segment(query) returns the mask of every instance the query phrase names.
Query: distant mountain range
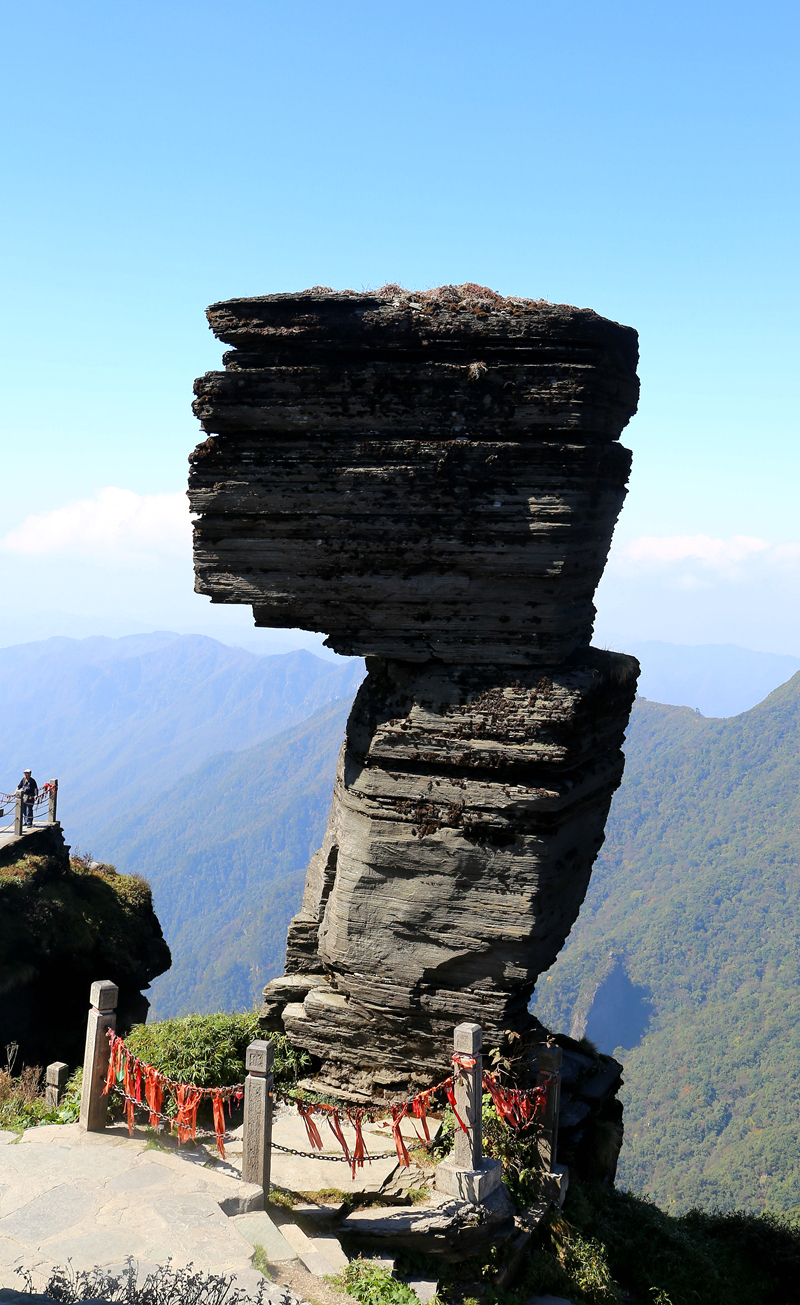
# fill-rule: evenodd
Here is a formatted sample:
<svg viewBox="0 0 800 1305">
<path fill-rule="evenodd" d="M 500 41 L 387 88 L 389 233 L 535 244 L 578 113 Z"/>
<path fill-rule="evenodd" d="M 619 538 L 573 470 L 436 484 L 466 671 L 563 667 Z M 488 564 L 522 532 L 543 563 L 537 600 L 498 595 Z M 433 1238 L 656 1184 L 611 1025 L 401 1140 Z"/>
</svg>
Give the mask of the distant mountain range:
<svg viewBox="0 0 800 1305">
<path fill-rule="evenodd" d="M 0 790 L 17 784 L 24 766 L 30 766 L 39 783 L 56 776 L 60 779 L 59 814 L 71 842 L 102 854 L 104 827 L 173 787 L 177 780 L 216 753 L 249 747 L 307 718 L 322 705 L 342 697 L 351 698 L 365 671 L 361 659 L 329 661 L 304 651 L 266 657 L 201 636 L 160 632 L 117 639 L 98 637 L 81 640 L 58 638 L 0 649 Z"/>
<path fill-rule="evenodd" d="M 751 710 L 730 720 L 707 719 L 687 708 L 636 701 L 627 738 L 625 779 L 612 804 L 606 837 L 580 917 L 554 967 L 538 981 L 533 1010 L 550 1027 L 595 1039 L 601 1050 L 614 1051 L 625 1063 L 625 1139 L 617 1181 L 648 1193 L 662 1206 L 677 1212 L 692 1205 L 784 1209 L 800 1206 L 800 1168 L 797 1161 L 797 1123 L 800 1107 L 800 673 Z"/>
</svg>

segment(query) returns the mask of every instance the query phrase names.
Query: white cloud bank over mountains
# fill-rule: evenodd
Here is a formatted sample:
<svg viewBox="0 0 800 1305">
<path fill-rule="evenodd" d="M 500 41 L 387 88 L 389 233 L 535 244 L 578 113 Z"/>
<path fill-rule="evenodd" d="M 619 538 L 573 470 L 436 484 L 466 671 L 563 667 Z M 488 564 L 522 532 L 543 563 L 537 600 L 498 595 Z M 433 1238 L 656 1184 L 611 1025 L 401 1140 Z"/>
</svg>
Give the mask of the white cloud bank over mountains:
<svg viewBox="0 0 800 1305">
<path fill-rule="evenodd" d="M 640 536 L 612 550 L 609 563 L 620 575 L 649 573 L 678 575 L 682 582 L 689 581 L 699 586 L 708 587 L 719 580 L 742 581 L 758 573 L 792 572 L 800 569 L 800 542 L 776 543 L 752 536 L 736 535 L 726 539 L 699 534 L 692 536 Z"/>
<path fill-rule="evenodd" d="M 193 593 L 190 512 L 185 492 L 142 495 L 117 487 L 105 487 L 93 497 L 30 516 L 0 538 L 0 555 L 19 561 L 22 576 L 28 563 L 49 579 L 50 607 L 54 589 L 62 610 L 93 614 L 94 624 L 103 618 L 142 628 L 159 624 L 208 629 L 208 619 L 252 626 L 248 608 L 224 611 Z M 776 652 L 800 653 L 800 541 L 776 542 L 742 534 L 726 538 L 699 535 L 641 536 L 614 544 L 597 598 L 599 639 L 623 633 L 627 638 L 656 639 L 689 643 L 732 642 Z M 18 609 L 41 610 L 40 586 L 21 585 L 14 596 Z"/>
<path fill-rule="evenodd" d="M 98 491 L 94 498 L 74 501 L 51 511 L 29 516 L 0 540 L 0 549 L 8 553 L 38 557 L 66 555 L 91 559 L 103 564 L 146 565 L 160 564 L 164 559 L 187 558 L 191 552 L 191 529 L 188 503 L 185 492 L 166 494 L 140 495 L 130 490 L 107 486 Z"/>
</svg>

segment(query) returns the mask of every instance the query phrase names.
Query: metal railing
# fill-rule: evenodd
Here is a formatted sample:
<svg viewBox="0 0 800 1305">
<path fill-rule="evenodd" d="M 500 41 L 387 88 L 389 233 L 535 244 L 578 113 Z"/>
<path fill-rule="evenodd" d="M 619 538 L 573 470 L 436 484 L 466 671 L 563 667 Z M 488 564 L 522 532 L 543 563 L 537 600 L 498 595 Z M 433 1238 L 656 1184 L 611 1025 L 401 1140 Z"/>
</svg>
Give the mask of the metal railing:
<svg viewBox="0 0 800 1305">
<path fill-rule="evenodd" d="M 0 834 L 22 835 L 26 828 L 39 827 L 56 823 L 57 815 L 58 780 L 54 779 L 42 785 L 32 803 L 27 804 L 19 791 L 10 793 L 0 792 Z M 31 824 L 27 824 L 26 806 L 32 807 Z"/>
</svg>

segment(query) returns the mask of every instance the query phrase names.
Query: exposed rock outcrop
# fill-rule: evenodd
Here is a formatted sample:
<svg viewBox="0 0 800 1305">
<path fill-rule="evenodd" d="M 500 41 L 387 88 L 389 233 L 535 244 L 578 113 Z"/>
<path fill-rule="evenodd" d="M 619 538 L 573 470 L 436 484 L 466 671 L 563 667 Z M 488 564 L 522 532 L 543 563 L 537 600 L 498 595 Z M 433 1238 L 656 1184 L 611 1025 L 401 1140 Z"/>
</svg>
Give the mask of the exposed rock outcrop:
<svg viewBox="0 0 800 1305">
<path fill-rule="evenodd" d="M 150 888 L 142 878 L 117 874 L 113 866 L 71 859 L 59 825 L 54 824 L 29 832 L 0 848 L 0 1045 L 19 1044 L 18 1064 L 43 1065 L 59 1059 L 75 1067 L 83 1058 L 91 983 L 99 977 L 109 979 L 119 986 L 117 1029 L 122 1032 L 145 1020 L 149 1004 L 141 990 L 171 965 L 170 953 L 153 909 Z"/>
<path fill-rule="evenodd" d="M 323 630 L 335 651 L 367 655 L 368 673 L 348 722 L 325 842 L 309 867 L 303 904 L 289 931 L 286 977 L 265 989 L 265 1024 L 281 1021 L 296 1042 L 319 1056 L 327 1081 L 372 1095 L 426 1080 L 447 1066 L 452 1025 L 467 1018 L 481 1022 L 490 1047 L 508 1031 L 531 1032 L 527 1004 L 537 976 L 552 964 L 581 906 L 623 763 L 621 745 L 639 670 L 634 659 L 590 648 L 595 593 L 625 491 L 631 455 L 616 441 L 638 398 L 636 332 L 584 310 L 501 296 L 466 285 L 412 295 L 391 286 L 373 294 L 319 290 L 214 304 L 207 315 L 217 336 L 235 347 L 225 369 L 197 380 L 195 410 L 208 436 L 191 457 L 197 588 L 217 602 L 251 603 L 257 624 Z"/>
</svg>

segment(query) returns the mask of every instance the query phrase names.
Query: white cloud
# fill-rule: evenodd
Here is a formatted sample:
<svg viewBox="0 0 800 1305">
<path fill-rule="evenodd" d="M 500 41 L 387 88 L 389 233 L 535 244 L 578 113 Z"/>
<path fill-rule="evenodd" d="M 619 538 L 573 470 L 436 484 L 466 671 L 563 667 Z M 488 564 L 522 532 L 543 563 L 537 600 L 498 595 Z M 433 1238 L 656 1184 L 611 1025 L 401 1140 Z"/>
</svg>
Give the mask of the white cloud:
<svg viewBox="0 0 800 1305">
<path fill-rule="evenodd" d="M 115 487 L 107 487 L 98 491 L 94 498 L 74 501 L 52 511 L 30 516 L 0 539 L 0 549 L 11 554 L 41 557 L 71 556 L 92 559 L 104 566 L 115 563 L 152 564 L 162 560 L 187 559 L 191 553 L 191 529 L 188 503 L 185 493 L 139 495 L 132 491 Z"/>
<path fill-rule="evenodd" d="M 725 538 L 699 535 L 643 536 L 615 544 L 597 594 L 598 637 L 614 646 L 614 639 L 656 639 L 680 643 L 734 643 L 750 648 L 795 654 L 800 651 L 800 542 L 775 543 L 759 537 L 736 535 Z"/>
<path fill-rule="evenodd" d="M 775 544 L 760 538 L 743 535 L 720 538 L 700 534 L 658 537 L 641 536 L 612 549 L 609 566 L 618 573 L 631 575 L 660 574 L 665 579 L 672 575 L 673 582 L 683 588 L 702 587 L 720 580 L 739 581 L 755 579 L 759 575 L 768 576 L 796 569 L 800 564 L 800 543 L 794 542 Z"/>
</svg>

